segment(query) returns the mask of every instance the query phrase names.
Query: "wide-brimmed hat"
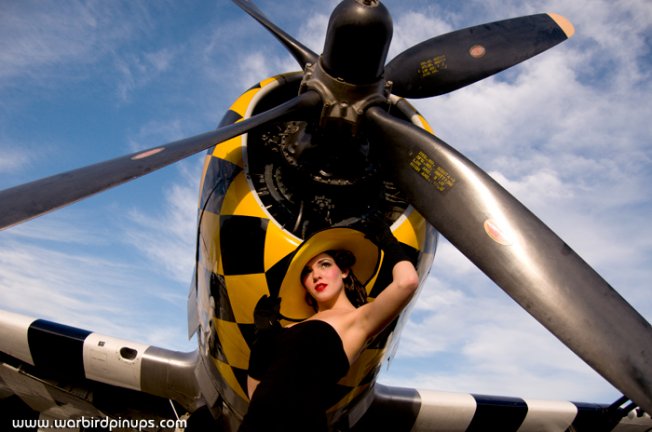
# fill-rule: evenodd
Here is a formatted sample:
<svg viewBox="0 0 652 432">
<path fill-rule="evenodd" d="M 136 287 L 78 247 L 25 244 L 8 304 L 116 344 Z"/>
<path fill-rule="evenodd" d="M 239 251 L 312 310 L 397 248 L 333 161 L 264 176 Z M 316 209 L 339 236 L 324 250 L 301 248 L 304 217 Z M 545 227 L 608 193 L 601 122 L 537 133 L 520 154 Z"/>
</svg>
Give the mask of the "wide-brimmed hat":
<svg viewBox="0 0 652 432">
<path fill-rule="evenodd" d="M 305 302 L 305 289 L 302 284 L 301 274 L 307 263 L 314 257 L 323 252 L 330 250 L 348 250 L 355 256 L 356 261 L 351 270 L 361 283 L 365 285 L 372 280 L 378 271 L 380 259 L 380 249 L 361 232 L 351 228 L 330 228 L 316 233 L 300 245 L 296 250 L 281 285 L 279 296 L 281 297 L 281 314 L 287 317 L 298 318 L 307 318 L 316 312 Z"/>
</svg>

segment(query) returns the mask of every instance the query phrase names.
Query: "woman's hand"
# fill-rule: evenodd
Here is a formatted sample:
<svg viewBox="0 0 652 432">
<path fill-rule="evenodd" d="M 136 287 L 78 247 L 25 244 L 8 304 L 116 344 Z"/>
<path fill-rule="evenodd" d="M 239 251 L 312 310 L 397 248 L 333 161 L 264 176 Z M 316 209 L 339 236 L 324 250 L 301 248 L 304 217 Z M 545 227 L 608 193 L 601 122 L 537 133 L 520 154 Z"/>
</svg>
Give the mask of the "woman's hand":
<svg viewBox="0 0 652 432">
<path fill-rule="evenodd" d="M 362 229 L 366 237 L 373 242 L 383 250 L 384 256 L 383 263 L 393 268 L 395 264 L 401 261 L 409 261 L 408 257 L 400 243 L 393 234 L 387 224 L 382 220 L 380 216 L 371 216 L 363 220 L 362 225 Z"/>
</svg>

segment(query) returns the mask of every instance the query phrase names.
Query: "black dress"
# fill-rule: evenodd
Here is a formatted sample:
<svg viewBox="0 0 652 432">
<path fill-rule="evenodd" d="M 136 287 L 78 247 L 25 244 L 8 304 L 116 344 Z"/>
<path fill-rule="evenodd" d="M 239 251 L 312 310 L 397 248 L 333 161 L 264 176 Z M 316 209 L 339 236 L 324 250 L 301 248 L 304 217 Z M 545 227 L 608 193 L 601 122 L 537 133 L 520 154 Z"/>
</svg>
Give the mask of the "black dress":
<svg viewBox="0 0 652 432">
<path fill-rule="evenodd" d="M 249 375 L 260 381 L 239 431 L 281 431 L 286 432 L 327 431 L 326 410 L 337 401 L 336 384 L 348 372 L 349 364 L 341 339 L 332 326 L 321 320 L 308 320 L 288 328 L 284 328 L 273 334 L 259 340 L 254 346 L 251 353 Z"/>
</svg>

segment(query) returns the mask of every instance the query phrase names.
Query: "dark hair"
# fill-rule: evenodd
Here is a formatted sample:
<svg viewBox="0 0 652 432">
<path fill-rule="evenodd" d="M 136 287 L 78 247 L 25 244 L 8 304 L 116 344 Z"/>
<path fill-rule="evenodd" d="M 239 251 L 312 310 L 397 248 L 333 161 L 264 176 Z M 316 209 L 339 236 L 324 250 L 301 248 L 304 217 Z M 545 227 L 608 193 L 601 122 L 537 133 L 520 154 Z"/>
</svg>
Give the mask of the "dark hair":
<svg viewBox="0 0 652 432">
<path fill-rule="evenodd" d="M 348 271 L 348 276 L 343 280 L 346 294 L 348 299 L 356 308 L 361 306 L 367 302 L 367 293 L 365 287 L 357 278 L 353 272 L 352 268 L 356 261 L 355 255 L 348 250 L 340 249 L 336 250 L 329 250 L 322 252 L 332 257 L 336 264 L 342 272 Z M 317 303 L 313 297 L 306 291 L 305 298 L 307 304 L 317 311 Z M 305 268 L 301 273 L 301 281 L 302 285 L 307 273 Z"/>
</svg>

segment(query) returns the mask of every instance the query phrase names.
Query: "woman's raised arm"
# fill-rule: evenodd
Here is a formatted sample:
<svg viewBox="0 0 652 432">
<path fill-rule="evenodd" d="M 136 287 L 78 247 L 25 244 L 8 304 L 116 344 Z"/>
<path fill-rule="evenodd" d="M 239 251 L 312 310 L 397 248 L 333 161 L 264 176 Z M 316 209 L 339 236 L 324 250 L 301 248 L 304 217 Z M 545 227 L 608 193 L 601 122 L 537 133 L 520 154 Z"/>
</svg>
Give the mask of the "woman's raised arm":
<svg viewBox="0 0 652 432">
<path fill-rule="evenodd" d="M 407 260 L 402 260 L 394 264 L 392 272 L 393 280 L 373 301 L 362 306 L 358 309 L 359 319 L 356 324 L 366 335 L 367 339 L 374 336 L 379 333 L 397 317 L 413 296 L 419 284 L 419 278 L 415 268 L 411 262 Z"/>
</svg>

